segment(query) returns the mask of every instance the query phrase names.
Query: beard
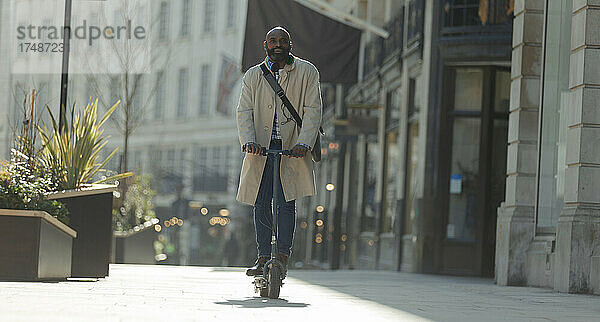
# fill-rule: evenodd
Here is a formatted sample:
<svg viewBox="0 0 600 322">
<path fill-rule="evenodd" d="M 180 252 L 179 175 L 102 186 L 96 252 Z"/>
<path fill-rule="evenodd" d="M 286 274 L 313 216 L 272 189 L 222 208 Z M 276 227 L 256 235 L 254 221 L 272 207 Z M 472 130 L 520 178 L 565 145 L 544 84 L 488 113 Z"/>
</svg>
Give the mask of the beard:
<svg viewBox="0 0 600 322">
<path fill-rule="evenodd" d="M 267 54 L 269 58 L 272 62 L 279 63 L 288 61 L 289 57 L 290 50 L 289 49 L 279 48 L 273 48 L 271 49 L 267 49 Z M 279 53 L 275 53 L 275 49 L 280 49 L 283 51 Z"/>
</svg>

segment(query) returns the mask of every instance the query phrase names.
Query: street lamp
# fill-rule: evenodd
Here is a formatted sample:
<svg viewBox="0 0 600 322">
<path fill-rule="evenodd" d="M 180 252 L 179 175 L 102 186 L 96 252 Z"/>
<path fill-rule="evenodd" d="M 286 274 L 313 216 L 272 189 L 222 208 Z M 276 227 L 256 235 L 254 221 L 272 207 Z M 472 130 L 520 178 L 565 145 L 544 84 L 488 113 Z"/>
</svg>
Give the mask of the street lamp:
<svg viewBox="0 0 600 322">
<path fill-rule="evenodd" d="M 326 190 L 329 191 L 333 191 L 335 189 L 335 185 L 331 183 L 330 183 L 326 185 Z"/>
<path fill-rule="evenodd" d="M 66 113 L 66 107 L 68 90 L 68 81 L 69 59 L 70 48 L 71 18 L 71 14 L 72 0 L 65 0 L 65 4 L 64 29 L 63 48 L 62 67 L 61 88 L 59 120 L 59 131 L 63 131 L 62 130 L 64 126 L 63 122 L 63 118 Z"/>
</svg>

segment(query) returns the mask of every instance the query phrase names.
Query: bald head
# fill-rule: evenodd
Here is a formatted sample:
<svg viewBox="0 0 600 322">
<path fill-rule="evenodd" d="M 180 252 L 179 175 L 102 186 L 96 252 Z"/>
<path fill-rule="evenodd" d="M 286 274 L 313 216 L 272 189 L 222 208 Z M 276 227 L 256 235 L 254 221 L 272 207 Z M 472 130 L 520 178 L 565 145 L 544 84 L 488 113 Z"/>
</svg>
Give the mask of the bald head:
<svg viewBox="0 0 600 322">
<path fill-rule="evenodd" d="M 268 40 L 270 36 L 280 36 L 284 35 L 288 37 L 286 38 L 291 41 L 291 37 L 288 31 L 284 28 L 280 26 L 278 26 L 273 28 L 267 32 L 265 40 L 269 41 Z"/>
</svg>

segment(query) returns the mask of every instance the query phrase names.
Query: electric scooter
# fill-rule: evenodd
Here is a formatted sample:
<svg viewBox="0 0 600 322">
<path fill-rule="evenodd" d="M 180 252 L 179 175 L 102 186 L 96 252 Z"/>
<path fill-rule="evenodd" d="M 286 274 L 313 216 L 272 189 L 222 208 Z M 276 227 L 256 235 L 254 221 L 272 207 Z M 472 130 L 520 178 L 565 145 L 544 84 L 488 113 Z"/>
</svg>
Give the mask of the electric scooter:
<svg viewBox="0 0 600 322">
<path fill-rule="evenodd" d="M 291 150 L 283 150 L 267 149 L 263 147 L 261 153 L 264 156 L 271 154 L 275 156 L 273 180 L 272 227 L 272 235 L 271 246 L 272 244 L 271 258 L 264 266 L 262 275 L 256 275 L 253 282 L 255 289 L 255 293 L 260 293 L 260 297 L 268 297 L 273 299 L 277 299 L 280 293 L 280 289 L 283 284 L 283 280 L 285 277 L 284 266 L 276 257 L 278 250 L 278 208 L 277 206 L 279 197 L 277 189 L 280 181 L 280 172 L 278 171 L 282 155 L 291 155 Z"/>
</svg>

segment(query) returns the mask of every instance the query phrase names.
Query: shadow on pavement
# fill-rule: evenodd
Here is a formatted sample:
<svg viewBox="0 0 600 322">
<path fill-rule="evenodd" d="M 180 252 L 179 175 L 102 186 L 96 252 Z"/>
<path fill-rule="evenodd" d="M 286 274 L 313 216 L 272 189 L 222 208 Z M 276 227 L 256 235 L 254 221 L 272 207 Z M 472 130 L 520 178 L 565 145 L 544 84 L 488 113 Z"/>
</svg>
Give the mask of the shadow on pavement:
<svg viewBox="0 0 600 322">
<path fill-rule="evenodd" d="M 436 301 L 445 301 L 444 294 L 462 295 L 461 290 L 467 292 L 477 290 L 477 285 L 484 285 L 484 291 L 493 286 L 493 280 L 485 278 L 452 277 L 437 275 L 427 275 L 407 273 L 401 273 L 393 271 L 341 270 L 335 271 L 313 270 L 290 270 L 289 277 L 314 285 L 322 287 L 383 305 L 422 317 L 433 318 L 430 314 L 424 312 L 436 305 Z"/>
<path fill-rule="evenodd" d="M 231 299 L 224 302 L 214 302 L 215 304 L 226 305 L 233 305 L 238 307 L 249 308 L 254 308 L 277 307 L 292 307 L 303 308 L 308 306 L 311 304 L 303 303 L 297 303 L 289 302 L 284 299 L 271 299 L 259 297 L 246 298 L 248 299 L 239 300 Z"/>
</svg>

